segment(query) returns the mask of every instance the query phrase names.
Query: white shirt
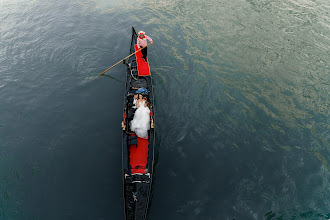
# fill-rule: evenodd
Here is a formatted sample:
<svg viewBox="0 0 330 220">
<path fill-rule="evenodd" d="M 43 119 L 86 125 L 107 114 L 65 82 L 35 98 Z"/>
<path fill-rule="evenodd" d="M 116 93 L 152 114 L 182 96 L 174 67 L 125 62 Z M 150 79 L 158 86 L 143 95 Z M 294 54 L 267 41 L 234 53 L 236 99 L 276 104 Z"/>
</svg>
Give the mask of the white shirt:
<svg viewBox="0 0 330 220">
<path fill-rule="evenodd" d="M 147 40 L 151 41 L 149 42 L 153 42 L 153 41 L 149 36 L 145 35 L 144 36 L 143 38 L 140 38 L 138 35 L 137 40 L 137 45 L 139 49 L 143 47 L 147 46 Z"/>
<path fill-rule="evenodd" d="M 136 105 L 137 99 L 135 99 L 133 100 L 133 104 L 132 108 L 136 108 Z"/>
</svg>

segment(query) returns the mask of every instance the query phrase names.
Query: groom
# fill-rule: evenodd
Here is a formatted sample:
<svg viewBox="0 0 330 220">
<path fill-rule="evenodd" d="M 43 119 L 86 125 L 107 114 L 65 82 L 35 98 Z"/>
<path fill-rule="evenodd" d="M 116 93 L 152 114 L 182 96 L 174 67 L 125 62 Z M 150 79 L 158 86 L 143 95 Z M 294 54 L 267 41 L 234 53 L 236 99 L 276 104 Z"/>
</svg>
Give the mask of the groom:
<svg viewBox="0 0 330 220">
<path fill-rule="evenodd" d="M 136 92 L 133 97 L 134 98 L 130 100 L 129 106 L 131 106 L 131 108 L 128 114 L 128 118 L 129 120 L 133 119 L 133 116 L 136 110 L 136 102 L 138 99 L 138 95 Z"/>
</svg>

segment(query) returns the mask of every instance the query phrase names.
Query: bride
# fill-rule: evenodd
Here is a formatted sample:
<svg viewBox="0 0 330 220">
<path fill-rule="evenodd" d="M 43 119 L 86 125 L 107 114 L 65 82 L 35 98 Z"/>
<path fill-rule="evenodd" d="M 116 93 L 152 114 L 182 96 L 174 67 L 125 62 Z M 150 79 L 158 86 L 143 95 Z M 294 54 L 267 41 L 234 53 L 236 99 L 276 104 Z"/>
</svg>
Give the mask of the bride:
<svg viewBox="0 0 330 220">
<path fill-rule="evenodd" d="M 134 117 L 130 124 L 131 130 L 131 131 L 135 132 L 137 136 L 141 138 L 148 139 L 148 131 L 150 128 L 150 118 L 149 113 L 150 115 L 150 110 L 147 106 L 147 102 L 146 99 L 143 98 L 142 94 L 139 94 L 139 98 L 136 102 L 136 105 L 137 109 L 135 112 Z"/>
</svg>

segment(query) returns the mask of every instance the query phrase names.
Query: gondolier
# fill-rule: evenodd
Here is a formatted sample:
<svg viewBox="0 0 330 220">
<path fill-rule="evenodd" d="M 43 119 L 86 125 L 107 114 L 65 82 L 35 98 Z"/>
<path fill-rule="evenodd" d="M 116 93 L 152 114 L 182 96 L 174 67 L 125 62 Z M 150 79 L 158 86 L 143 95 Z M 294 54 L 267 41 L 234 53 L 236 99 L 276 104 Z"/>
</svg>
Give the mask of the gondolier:
<svg viewBox="0 0 330 220">
<path fill-rule="evenodd" d="M 153 40 L 148 36 L 144 34 L 146 33 L 143 31 L 139 31 L 139 36 L 137 38 L 137 45 L 139 49 L 145 47 L 145 48 L 141 50 L 143 56 L 142 57 L 145 61 L 146 63 L 147 61 L 147 47 L 144 46 L 147 46 L 147 40 L 149 40 L 152 44 Z"/>
</svg>

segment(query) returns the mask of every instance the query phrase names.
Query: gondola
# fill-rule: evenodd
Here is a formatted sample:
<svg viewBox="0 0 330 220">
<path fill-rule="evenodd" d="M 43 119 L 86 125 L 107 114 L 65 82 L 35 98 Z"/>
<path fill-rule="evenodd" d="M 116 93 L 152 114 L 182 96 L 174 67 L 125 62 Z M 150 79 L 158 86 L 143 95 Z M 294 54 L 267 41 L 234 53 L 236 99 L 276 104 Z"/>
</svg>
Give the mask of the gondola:
<svg viewBox="0 0 330 220">
<path fill-rule="evenodd" d="M 122 147 L 123 184 L 124 210 L 125 220 L 145 220 L 147 215 L 148 206 L 150 195 L 153 173 L 154 150 L 155 144 L 154 113 L 154 98 L 152 84 L 152 80 L 150 72 L 149 61 L 147 57 L 147 63 L 141 58 L 142 56 L 140 51 L 123 62 L 127 65 L 126 78 L 126 82 L 124 102 L 122 128 L 123 132 Z M 150 104 L 150 129 L 148 132 L 148 139 L 139 138 L 130 128 L 130 122 L 133 117 L 129 117 L 134 93 L 142 93 Z M 132 35 L 130 49 L 130 55 L 138 50 L 136 44 L 138 35 L 132 26 Z"/>
</svg>

